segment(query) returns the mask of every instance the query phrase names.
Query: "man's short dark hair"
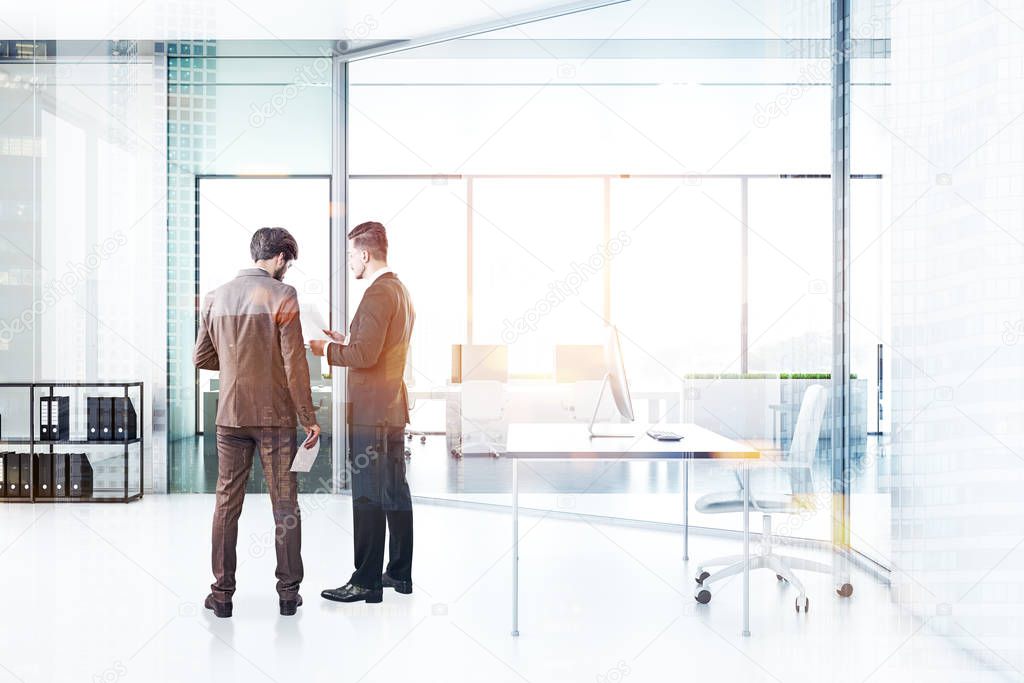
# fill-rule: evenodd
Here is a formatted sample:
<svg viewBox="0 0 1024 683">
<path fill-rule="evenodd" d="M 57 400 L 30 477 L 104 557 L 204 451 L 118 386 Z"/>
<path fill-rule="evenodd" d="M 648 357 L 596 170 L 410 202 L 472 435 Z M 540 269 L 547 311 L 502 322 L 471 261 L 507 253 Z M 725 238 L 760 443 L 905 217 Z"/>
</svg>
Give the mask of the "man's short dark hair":
<svg viewBox="0 0 1024 683">
<path fill-rule="evenodd" d="M 286 229 L 279 227 L 263 227 L 254 232 L 250 245 L 250 251 L 253 261 L 257 261 L 274 258 L 279 254 L 284 253 L 287 261 L 295 260 L 298 256 L 298 248 L 296 240 Z"/>
<path fill-rule="evenodd" d="M 352 240 L 356 248 L 368 251 L 371 257 L 377 260 L 387 261 L 388 243 L 385 227 L 380 222 L 370 221 L 359 224 L 348 233 L 348 239 Z"/>
</svg>

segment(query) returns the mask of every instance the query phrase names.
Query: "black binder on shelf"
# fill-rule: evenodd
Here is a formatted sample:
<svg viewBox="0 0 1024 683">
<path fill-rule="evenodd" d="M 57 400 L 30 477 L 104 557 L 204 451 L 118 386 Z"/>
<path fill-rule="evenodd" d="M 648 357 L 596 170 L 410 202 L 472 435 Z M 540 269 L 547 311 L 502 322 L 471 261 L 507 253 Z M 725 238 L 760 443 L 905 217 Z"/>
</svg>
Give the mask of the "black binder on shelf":
<svg viewBox="0 0 1024 683">
<path fill-rule="evenodd" d="M 5 473 L 4 477 L 6 497 L 20 497 L 21 493 L 20 478 L 20 461 L 17 453 L 11 452 L 5 453 L 4 464 Z"/>
<path fill-rule="evenodd" d="M 20 488 L 22 497 L 31 497 L 31 477 L 32 457 L 32 453 L 18 453 L 20 469 Z"/>
<path fill-rule="evenodd" d="M 142 498 L 145 477 L 144 384 L 138 381 L 99 381 L 94 383 L 57 380 L 42 382 L 0 382 L 0 389 L 17 391 L 21 396 L 30 430 L 13 435 L 3 434 L 7 442 L 0 440 L 0 503 L 55 503 L 130 502 Z M 122 480 L 118 473 L 131 477 L 130 464 L 133 460 L 139 471 L 133 492 L 119 484 Z M 77 444 L 86 453 L 71 453 L 62 444 Z M 94 454 L 98 464 L 92 465 L 88 451 L 97 449 L 103 452 Z M 10 432 L 10 411 L 4 411 Z"/>
<path fill-rule="evenodd" d="M 57 454 L 45 453 L 40 453 L 34 455 L 35 463 L 35 496 L 43 498 L 48 498 L 53 497 L 53 465 Z"/>
<path fill-rule="evenodd" d="M 100 403 L 104 397 L 89 396 L 87 399 L 87 440 L 91 441 L 100 440 L 101 436 L 100 428 L 99 424 L 100 420 Z"/>
<path fill-rule="evenodd" d="M 70 396 L 41 396 L 40 400 L 39 439 L 45 441 L 68 440 L 70 436 L 69 415 Z"/>
<path fill-rule="evenodd" d="M 113 438 L 116 440 L 133 439 L 137 438 L 137 414 L 130 398 L 126 397 L 114 397 L 110 400 L 112 404 L 111 409 L 113 417 Z"/>
<path fill-rule="evenodd" d="M 49 432 L 50 424 L 50 404 L 41 396 L 40 402 L 38 422 L 39 424 L 39 440 L 50 440 Z"/>
<path fill-rule="evenodd" d="M 68 453 L 54 453 L 52 456 L 53 498 L 63 498 L 68 496 Z"/>
<path fill-rule="evenodd" d="M 99 423 L 98 421 L 99 440 L 107 441 L 113 439 L 113 418 L 112 413 L 113 403 L 109 397 L 99 397 Z"/>
<path fill-rule="evenodd" d="M 69 460 L 68 475 L 68 497 L 91 497 L 93 493 L 93 469 L 85 453 L 73 453 L 68 455 Z"/>
</svg>

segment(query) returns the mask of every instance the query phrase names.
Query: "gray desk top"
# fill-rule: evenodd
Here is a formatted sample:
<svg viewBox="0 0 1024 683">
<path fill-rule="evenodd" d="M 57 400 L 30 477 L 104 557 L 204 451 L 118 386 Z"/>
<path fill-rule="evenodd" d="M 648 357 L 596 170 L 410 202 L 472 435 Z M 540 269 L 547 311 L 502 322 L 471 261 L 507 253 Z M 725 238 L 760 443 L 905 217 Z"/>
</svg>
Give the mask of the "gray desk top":
<svg viewBox="0 0 1024 683">
<path fill-rule="evenodd" d="M 647 425 L 639 423 L 595 426 L 595 432 L 620 434 L 624 436 L 591 438 L 584 423 L 563 424 L 553 423 L 514 423 L 509 425 L 505 455 L 510 458 L 563 460 L 582 459 L 646 460 L 677 459 L 723 459 L 738 460 L 759 458 L 760 454 L 757 450 L 693 424 L 654 424 L 654 429 L 682 434 L 684 438 L 679 441 L 658 441 L 646 435 Z"/>
</svg>

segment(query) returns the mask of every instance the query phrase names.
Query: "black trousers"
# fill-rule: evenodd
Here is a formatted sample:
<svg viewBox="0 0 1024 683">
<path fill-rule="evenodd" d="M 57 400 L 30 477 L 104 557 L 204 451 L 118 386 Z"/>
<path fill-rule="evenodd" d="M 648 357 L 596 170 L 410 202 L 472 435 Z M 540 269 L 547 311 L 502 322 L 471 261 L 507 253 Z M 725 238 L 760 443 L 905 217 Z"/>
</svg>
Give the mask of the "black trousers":
<svg viewBox="0 0 1024 683">
<path fill-rule="evenodd" d="M 353 509 L 354 571 L 349 582 L 365 588 L 379 588 L 384 567 L 384 550 L 386 535 L 390 534 L 387 574 L 396 580 L 411 581 L 411 572 L 413 549 L 413 523 L 411 494 L 406 478 L 406 468 L 404 454 L 404 427 L 390 427 L 351 425 L 351 441 L 349 464 L 351 476 Z"/>
</svg>

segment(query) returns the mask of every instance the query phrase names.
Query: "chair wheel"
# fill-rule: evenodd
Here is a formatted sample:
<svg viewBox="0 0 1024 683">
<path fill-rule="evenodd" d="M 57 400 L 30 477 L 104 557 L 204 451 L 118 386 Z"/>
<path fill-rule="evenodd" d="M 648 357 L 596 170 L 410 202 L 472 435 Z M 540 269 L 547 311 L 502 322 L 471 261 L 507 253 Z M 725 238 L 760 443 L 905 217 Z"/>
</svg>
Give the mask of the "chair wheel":
<svg viewBox="0 0 1024 683">
<path fill-rule="evenodd" d="M 809 610 L 809 598 L 804 597 L 803 606 L 803 610 L 806 614 Z M 801 610 L 801 602 L 799 596 L 795 601 L 795 609 L 798 614 Z"/>
<path fill-rule="evenodd" d="M 703 588 L 698 588 L 695 592 L 694 596 L 696 601 L 701 604 L 708 604 L 711 599 L 711 593 L 709 589 Z"/>
<path fill-rule="evenodd" d="M 780 574 L 776 574 L 776 577 L 778 581 L 787 581 L 787 579 L 781 575 Z"/>
<path fill-rule="evenodd" d="M 853 593 L 853 585 L 849 583 L 845 583 L 836 589 L 837 594 L 841 597 L 850 597 Z"/>
<path fill-rule="evenodd" d="M 710 575 L 710 573 L 706 571 L 701 571 L 695 578 L 695 582 L 699 585 L 703 585 L 704 580 L 706 580 Z"/>
<path fill-rule="evenodd" d="M 425 444 L 427 441 L 427 439 L 425 435 L 421 435 L 420 438 L 420 442 L 421 444 Z"/>
</svg>

